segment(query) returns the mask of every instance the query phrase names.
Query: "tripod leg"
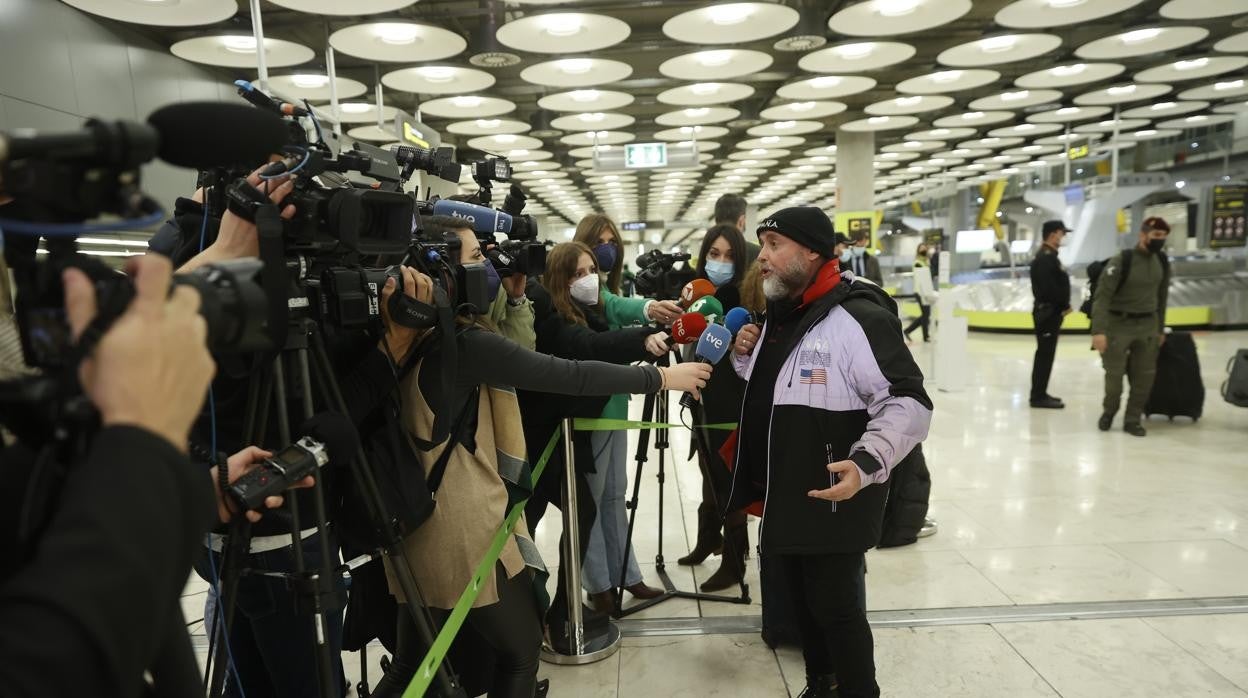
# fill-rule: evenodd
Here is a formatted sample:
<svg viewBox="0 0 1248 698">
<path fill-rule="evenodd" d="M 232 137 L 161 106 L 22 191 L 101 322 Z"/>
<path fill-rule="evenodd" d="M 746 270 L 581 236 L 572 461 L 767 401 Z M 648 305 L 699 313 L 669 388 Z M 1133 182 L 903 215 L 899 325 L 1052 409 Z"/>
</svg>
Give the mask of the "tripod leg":
<svg viewBox="0 0 1248 698">
<path fill-rule="evenodd" d="M 638 446 L 635 458 L 637 465 L 634 475 L 633 489 L 631 497 L 625 506 L 630 510 L 628 527 L 624 547 L 624 554 L 620 571 L 620 578 L 622 582 L 625 578 L 632 550 L 632 542 L 635 529 L 641 483 L 644 463 L 648 460 L 647 454 L 649 443 L 650 430 L 644 428 L 639 435 Z M 647 422 L 651 420 L 655 410 L 656 392 L 645 395 L 642 412 L 642 420 Z M 616 598 L 616 609 L 623 610 L 623 588 L 617 587 L 614 591 Z"/>
</svg>

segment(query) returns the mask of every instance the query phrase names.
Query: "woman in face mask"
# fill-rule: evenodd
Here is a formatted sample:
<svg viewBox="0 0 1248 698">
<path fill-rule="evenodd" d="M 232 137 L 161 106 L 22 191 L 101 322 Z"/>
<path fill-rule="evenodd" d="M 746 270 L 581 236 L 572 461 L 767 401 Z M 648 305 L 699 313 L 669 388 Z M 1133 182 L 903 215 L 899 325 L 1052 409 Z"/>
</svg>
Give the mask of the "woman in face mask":
<svg viewBox="0 0 1248 698">
<path fill-rule="evenodd" d="M 694 439 L 702 478 L 702 497 L 698 509 L 697 543 L 691 552 L 678 560 L 678 564 L 696 566 L 712 555 L 724 555 L 719 569 L 701 584 L 701 591 L 708 592 L 724 590 L 741 582 L 745 568 L 745 557 L 748 551 L 747 517 L 744 511 L 729 512 L 725 518 L 723 507 L 729 499 L 730 472 L 718 453 L 731 432 L 725 430 L 697 428 Z M 745 238 L 735 226 L 720 224 L 709 229 L 703 239 L 697 262 L 697 275 L 710 281 L 716 288 L 715 297 L 726 311 L 742 305 L 742 288 L 752 261 L 747 256 Z M 708 388 L 713 394 L 693 408 L 694 425 L 729 423 L 739 420 L 745 384 L 735 373 L 730 360 L 726 358 L 715 365 Z M 686 350 L 688 361 L 693 359 L 694 349 L 692 344 Z"/>
</svg>

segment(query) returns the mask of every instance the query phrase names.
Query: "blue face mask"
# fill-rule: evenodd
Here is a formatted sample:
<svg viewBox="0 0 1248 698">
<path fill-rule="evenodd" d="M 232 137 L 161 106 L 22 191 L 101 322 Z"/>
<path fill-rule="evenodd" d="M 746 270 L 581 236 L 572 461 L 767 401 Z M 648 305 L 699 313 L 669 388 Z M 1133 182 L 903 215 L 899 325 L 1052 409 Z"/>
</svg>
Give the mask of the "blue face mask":
<svg viewBox="0 0 1248 698">
<path fill-rule="evenodd" d="M 862 257 L 866 251 L 866 247 L 860 247 L 854 246 L 849 248 L 849 250 L 853 257 Z"/>
<path fill-rule="evenodd" d="M 491 260 L 485 259 L 484 265 L 487 281 L 487 290 L 488 298 L 491 303 L 497 298 L 501 284 L 501 279 Z"/>
<path fill-rule="evenodd" d="M 849 263 L 852 258 L 853 254 L 851 251 L 852 248 L 846 248 L 840 253 L 839 258 L 843 265 Z"/>
<path fill-rule="evenodd" d="M 733 279 L 735 271 L 733 263 L 714 260 L 707 260 L 704 265 L 707 277 L 717 288 L 729 282 Z"/>
<path fill-rule="evenodd" d="M 615 244 L 611 243 L 603 243 L 594 247 L 593 250 L 599 269 L 604 274 L 612 271 L 617 260 L 618 252 Z"/>
</svg>

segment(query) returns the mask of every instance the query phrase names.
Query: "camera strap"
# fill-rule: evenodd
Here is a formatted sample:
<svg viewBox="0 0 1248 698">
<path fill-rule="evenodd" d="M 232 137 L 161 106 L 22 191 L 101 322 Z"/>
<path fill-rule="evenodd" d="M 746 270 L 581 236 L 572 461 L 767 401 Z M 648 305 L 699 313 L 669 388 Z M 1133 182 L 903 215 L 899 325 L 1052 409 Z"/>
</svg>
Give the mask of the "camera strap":
<svg viewBox="0 0 1248 698">
<path fill-rule="evenodd" d="M 479 404 L 480 394 L 480 388 L 476 387 L 466 399 L 465 403 L 456 417 L 448 438 L 446 446 L 431 469 L 426 479 L 429 488 L 435 499 L 451 456 L 456 446 L 462 444 L 466 446 L 467 440 L 464 431 L 469 421 L 469 417 Z"/>
<path fill-rule="evenodd" d="M 282 221 L 277 206 L 266 199 L 266 203 L 259 206 L 255 212 L 255 221 L 257 228 L 260 260 L 264 263 L 260 273 L 260 281 L 268 303 L 268 335 L 272 344 L 272 352 L 279 352 L 285 347 L 288 325 L 289 299 Z"/>
</svg>

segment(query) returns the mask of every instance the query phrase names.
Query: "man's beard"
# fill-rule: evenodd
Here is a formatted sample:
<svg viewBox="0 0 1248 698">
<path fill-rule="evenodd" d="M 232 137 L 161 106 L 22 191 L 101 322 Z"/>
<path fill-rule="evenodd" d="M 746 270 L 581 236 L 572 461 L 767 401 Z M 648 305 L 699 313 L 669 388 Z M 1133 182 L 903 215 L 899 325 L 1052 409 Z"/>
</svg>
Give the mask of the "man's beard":
<svg viewBox="0 0 1248 698">
<path fill-rule="evenodd" d="M 771 267 L 771 273 L 763 281 L 763 291 L 766 298 L 772 301 L 778 301 L 793 295 L 797 292 L 805 289 L 810 279 L 810 274 L 807 262 L 799 257 L 795 257 L 783 268 Z"/>
</svg>

